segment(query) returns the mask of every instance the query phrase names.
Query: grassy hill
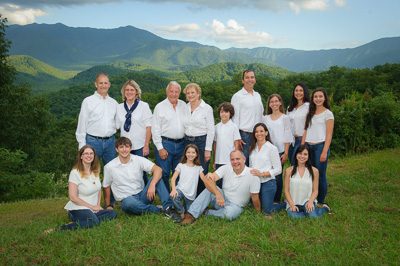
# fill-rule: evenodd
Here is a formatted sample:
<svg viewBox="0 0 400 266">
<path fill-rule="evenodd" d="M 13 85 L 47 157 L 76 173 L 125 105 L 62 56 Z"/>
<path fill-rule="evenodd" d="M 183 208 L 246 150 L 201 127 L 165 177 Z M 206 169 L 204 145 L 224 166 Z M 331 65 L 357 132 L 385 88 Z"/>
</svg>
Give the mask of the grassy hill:
<svg viewBox="0 0 400 266">
<path fill-rule="evenodd" d="M 392 149 L 330 161 L 327 172 L 329 185 L 327 200 L 336 213 L 317 220 L 290 220 L 284 211 L 273 215 L 273 219 L 269 220 L 260 215 L 249 205 L 237 219 L 231 222 L 224 220 L 201 216 L 193 225 L 182 227 L 164 219 L 162 215 L 153 214 L 140 216 L 128 215 L 117 209 L 118 218 L 110 222 L 105 222 L 96 228 L 71 232 L 59 232 L 41 237 L 43 230 L 70 222 L 63 207 L 69 198 L 60 198 L 0 204 L 0 258 L 4 265 L 46 264 L 166 264 L 226 264 L 265 265 L 292 264 L 307 265 L 311 264 L 332 265 L 390 265 L 398 263 L 400 228 L 398 224 L 400 217 L 400 209 L 397 202 L 400 197 L 400 149 Z M 160 202 L 156 198 L 155 205 Z"/>
</svg>

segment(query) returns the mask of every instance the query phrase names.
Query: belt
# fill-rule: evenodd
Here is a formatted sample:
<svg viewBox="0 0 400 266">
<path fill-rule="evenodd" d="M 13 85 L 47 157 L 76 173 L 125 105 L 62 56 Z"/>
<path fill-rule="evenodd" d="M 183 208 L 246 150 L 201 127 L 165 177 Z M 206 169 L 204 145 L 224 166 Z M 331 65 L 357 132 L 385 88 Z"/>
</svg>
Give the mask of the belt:
<svg viewBox="0 0 400 266">
<path fill-rule="evenodd" d="M 192 136 L 194 137 L 190 136 L 185 136 L 185 138 L 186 138 L 190 141 L 195 141 L 199 139 L 207 136 L 208 135 L 204 135 L 200 136 Z"/>
<path fill-rule="evenodd" d="M 104 140 L 111 138 L 113 136 L 105 137 L 101 137 L 95 136 L 88 134 L 87 133 L 88 136 L 99 139 Z"/>
<path fill-rule="evenodd" d="M 241 130 L 239 130 L 240 132 L 245 134 L 252 135 L 252 132 L 248 132 Z"/>
<path fill-rule="evenodd" d="M 296 140 L 301 139 L 303 138 L 301 137 L 295 137 Z"/>
<path fill-rule="evenodd" d="M 183 141 L 183 138 L 179 139 L 174 139 L 162 136 L 161 137 L 162 139 L 170 141 L 177 143 Z"/>
</svg>

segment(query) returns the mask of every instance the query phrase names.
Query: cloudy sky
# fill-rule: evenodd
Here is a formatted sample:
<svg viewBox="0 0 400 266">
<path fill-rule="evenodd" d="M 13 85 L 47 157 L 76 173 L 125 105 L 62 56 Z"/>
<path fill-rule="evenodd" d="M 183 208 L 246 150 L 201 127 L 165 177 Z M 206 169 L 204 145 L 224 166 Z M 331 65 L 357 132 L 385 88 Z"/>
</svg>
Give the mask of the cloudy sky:
<svg viewBox="0 0 400 266">
<path fill-rule="evenodd" d="M 44 23 L 48 24 L 61 23 L 73 27 L 116 28 L 129 25 L 147 30 L 164 38 L 176 40 L 193 41 L 225 49 L 230 47 L 251 48 L 257 47 L 288 48 L 307 50 L 314 50 L 338 48 L 352 48 L 380 38 L 400 36 L 400 0 L 394 0 L 11 0 L 0 0 L 0 13 L 8 18 L 9 24 L 17 24 Z"/>
</svg>

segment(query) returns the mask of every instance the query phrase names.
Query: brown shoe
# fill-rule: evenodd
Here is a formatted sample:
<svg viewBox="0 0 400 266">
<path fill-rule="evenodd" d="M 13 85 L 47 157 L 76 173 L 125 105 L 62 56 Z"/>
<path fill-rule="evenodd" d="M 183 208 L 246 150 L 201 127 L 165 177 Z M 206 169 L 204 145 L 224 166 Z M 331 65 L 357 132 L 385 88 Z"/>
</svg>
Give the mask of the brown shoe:
<svg viewBox="0 0 400 266">
<path fill-rule="evenodd" d="M 209 210 L 211 209 L 207 207 L 203 212 L 202 214 L 205 215 L 205 213 Z"/>
<path fill-rule="evenodd" d="M 194 221 L 195 223 L 195 217 L 189 213 L 186 213 L 183 220 L 180 224 L 181 225 L 188 225 L 193 223 Z"/>
</svg>

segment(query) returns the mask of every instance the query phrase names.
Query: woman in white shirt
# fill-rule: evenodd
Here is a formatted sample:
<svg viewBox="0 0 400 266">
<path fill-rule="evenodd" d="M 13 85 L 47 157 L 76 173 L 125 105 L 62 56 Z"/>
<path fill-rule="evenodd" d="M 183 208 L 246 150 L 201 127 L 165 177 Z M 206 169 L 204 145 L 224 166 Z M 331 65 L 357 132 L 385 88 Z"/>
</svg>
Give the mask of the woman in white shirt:
<svg viewBox="0 0 400 266">
<path fill-rule="evenodd" d="M 304 83 L 298 82 L 294 87 L 292 96 L 291 101 L 289 105 L 287 110 L 287 114 L 290 119 L 291 130 L 293 135 L 295 139 L 293 143 L 290 146 L 288 155 L 291 166 L 294 164 L 294 154 L 297 148 L 301 143 L 303 134 L 304 132 L 304 128 L 306 117 L 308 113 L 309 107 L 309 102 L 310 100 L 308 88 Z"/>
<path fill-rule="evenodd" d="M 70 173 L 68 187 L 69 196 L 70 200 L 64 208 L 68 211 L 68 215 L 72 222 L 62 226 L 46 230 L 45 233 L 62 230 L 74 230 L 78 228 L 90 228 L 98 225 L 105 220 L 111 220 L 117 217 L 115 210 L 105 210 L 100 206 L 101 200 L 101 185 L 99 176 L 100 170 L 100 164 L 96 153 L 93 147 L 89 145 L 84 145 L 79 152 L 74 167 Z"/>
<path fill-rule="evenodd" d="M 267 115 L 263 117 L 263 121 L 266 125 L 269 131 L 270 136 L 273 144 L 278 148 L 279 156 L 281 161 L 282 169 L 288 158 L 289 146 L 293 141 L 293 137 L 290 126 L 290 120 L 288 116 L 284 114 L 284 110 L 283 101 L 280 95 L 276 94 L 271 94 L 267 101 L 266 114 Z M 280 203 L 281 199 L 283 184 L 282 178 L 282 174 L 280 174 L 275 177 L 277 185 L 277 190 L 274 199 L 274 203 Z"/>
<path fill-rule="evenodd" d="M 117 110 L 116 127 L 121 129 L 121 137 L 126 137 L 130 139 L 132 143 L 132 147 L 131 154 L 137 155 L 143 157 L 148 158 L 149 152 L 149 147 L 151 136 L 152 113 L 148 104 L 148 103 L 141 101 L 141 90 L 139 85 L 133 80 L 128 80 L 122 87 L 121 92 L 124 102 L 118 105 Z M 147 173 L 143 172 L 143 178 L 146 185 L 148 181 Z"/>
<path fill-rule="evenodd" d="M 294 165 L 286 169 L 285 174 L 285 196 L 287 200 L 287 204 L 286 207 L 289 218 L 303 218 L 307 217 L 312 218 L 320 218 L 325 212 L 330 213 L 330 208 L 326 203 L 321 209 L 317 209 L 315 201 L 318 194 L 319 173 L 317 169 L 311 165 L 310 153 L 310 149 L 307 145 L 301 144 L 296 151 Z"/>
<path fill-rule="evenodd" d="M 277 212 L 285 208 L 286 203 L 276 204 L 273 203 L 277 187 L 275 177 L 282 173 L 281 163 L 277 147 L 272 144 L 266 125 L 263 123 L 257 123 L 254 127 L 249 150 L 250 155 L 249 156 L 250 163 L 249 164 L 250 168 L 252 168 L 251 173 L 259 177 L 261 183 L 260 194 L 259 194 L 263 211 L 268 215 L 274 212 Z"/>
<path fill-rule="evenodd" d="M 195 83 L 189 83 L 183 91 L 186 95 L 187 102 L 186 110 L 184 114 L 183 123 L 185 131 L 184 143 L 185 147 L 189 144 L 195 144 L 199 150 L 200 161 L 202 165 L 204 175 L 208 174 L 209 165 L 211 157 L 211 154 L 215 131 L 213 111 L 212 107 L 204 102 L 201 98 L 201 89 L 199 85 Z M 199 181 L 197 189 L 197 196 L 206 188 L 203 182 L 199 177 Z"/>
<path fill-rule="evenodd" d="M 306 143 L 310 148 L 310 154 L 312 165 L 318 169 L 319 173 L 319 185 L 317 201 L 319 205 L 326 204 L 325 201 L 328 186 L 326 174 L 328 160 L 334 125 L 334 118 L 333 114 L 330 110 L 330 106 L 328 97 L 324 88 L 316 88 L 313 92 L 311 97 L 312 101 L 310 104 L 309 112 L 306 119 L 305 129 L 302 140 L 302 144 Z"/>
</svg>

